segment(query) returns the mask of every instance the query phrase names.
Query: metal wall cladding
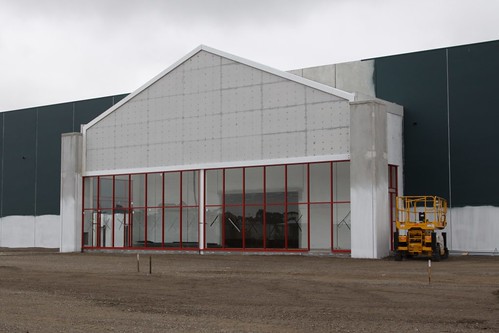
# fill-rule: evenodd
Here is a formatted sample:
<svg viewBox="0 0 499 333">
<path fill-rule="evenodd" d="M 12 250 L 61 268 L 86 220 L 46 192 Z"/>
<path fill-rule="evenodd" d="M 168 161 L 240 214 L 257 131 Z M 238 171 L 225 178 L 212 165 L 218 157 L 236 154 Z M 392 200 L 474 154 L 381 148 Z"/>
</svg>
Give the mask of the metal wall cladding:
<svg viewBox="0 0 499 333">
<path fill-rule="evenodd" d="M 235 61 L 204 51 L 200 51 L 148 87 L 112 113 L 87 130 L 87 171 L 177 166 L 212 163 L 336 154 L 348 152 L 348 125 L 348 102 L 336 96 Z M 111 147 L 115 148 L 114 152 L 108 152 Z"/>
</svg>

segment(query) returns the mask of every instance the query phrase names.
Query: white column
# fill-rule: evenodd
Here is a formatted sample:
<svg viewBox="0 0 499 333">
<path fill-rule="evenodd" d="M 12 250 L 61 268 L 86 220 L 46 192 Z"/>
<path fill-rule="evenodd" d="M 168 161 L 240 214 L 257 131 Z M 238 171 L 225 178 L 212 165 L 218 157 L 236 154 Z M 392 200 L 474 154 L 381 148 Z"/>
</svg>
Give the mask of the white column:
<svg viewBox="0 0 499 333">
<path fill-rule="evenodd" d="M 351 255 L 355 258 L 381 258 L 389 255 L 390 226 L 389 217 L 388 176 L 387 143 L 387 114 L 385 105 L 376 101 L 351 102 L 350 125 L 351 183 Z"/>
<path fill-rule="evenodd" d="M 204 190 L 205 184 L 205 175 L 204 170 L 200 170 L 199 173 L 199 230 L 199 249 L 201 253 L 204 249 L 204 247 L 205 239 L 204 241 L 205 221 L 205 210 L 204 206 L 205 200 L 205 188 Z"/>
<path fill-rule="evenodd" d="M 68 133 L 61 136 L 61 192 L 60 211 L 61 217 L 60 252 L 77 252 L 81 251 L 81 227 L 82 196 L 82 133 Z"/>
</svg>

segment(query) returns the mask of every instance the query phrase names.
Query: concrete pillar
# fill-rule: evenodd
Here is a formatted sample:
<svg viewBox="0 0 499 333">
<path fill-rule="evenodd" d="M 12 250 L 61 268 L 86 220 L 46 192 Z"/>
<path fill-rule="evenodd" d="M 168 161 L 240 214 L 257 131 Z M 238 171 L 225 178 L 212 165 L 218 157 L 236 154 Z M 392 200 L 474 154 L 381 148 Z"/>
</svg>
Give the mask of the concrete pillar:
<svg viewBox="0 0 499 333">
<path fill-rule="evenodd" d="M 351 186 L 351 255 L 355 258 L 381 258 L 389 255 L 390 226 L 389 217 L 387 141 L 387 114 L 385 105 L 376 101 L 351 102 L 350 124 Z"/>
<path fill-rule="evenodd" d="M 81 232 L 82 190 L 82 133 L 68 133 L 62 134 L 61 141 L 61 196 L 60 209 L 61 217 L 60 252 L 77 252 L 81 251 Z"/>
</svg>

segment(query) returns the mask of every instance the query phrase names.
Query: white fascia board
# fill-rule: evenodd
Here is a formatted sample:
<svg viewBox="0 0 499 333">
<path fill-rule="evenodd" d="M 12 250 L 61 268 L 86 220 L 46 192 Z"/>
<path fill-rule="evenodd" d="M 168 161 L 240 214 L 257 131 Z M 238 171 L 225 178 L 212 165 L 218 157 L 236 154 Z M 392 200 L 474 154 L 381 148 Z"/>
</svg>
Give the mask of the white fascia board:
<svg viewBox="0 0 499 333">
<path fill-rule="evenodd" d="M 151 173 L 175 171 L 201 170 L 210 169 L 244 167 L 267 166 L 276 165 L 291 164 L 310 163 L 336 161 L 350 161 L 350 154 L 346 153 L 344 154 L 314 156 L 291 158 L 270 159 L 266 160 L 246 161 L 236 161 L 212 163 L 170 166 L 147 168 L 122 169 L 110 170 L 104 170 L 84 172 L 83 176 L 94 176 L 115 175 L 126 174 L 147 173 Z"/>
<path fill-rule="evenodd" d="M 165 70 L 160 73 L 123 99 L 87 124 L 83 126 L 83 131 L 85 131 L 136 96 L 190 58 L 202 50 L 228 59 L 263 71 L 310 87 L 345 99 L 349 101 L 355 101 L 355 94 L 343 91 L 293 74 L 275 69 L 262 64 L 227 53 L 204 45 L 201 45 L 196 48 L 184 56 Z"/>
</svg>

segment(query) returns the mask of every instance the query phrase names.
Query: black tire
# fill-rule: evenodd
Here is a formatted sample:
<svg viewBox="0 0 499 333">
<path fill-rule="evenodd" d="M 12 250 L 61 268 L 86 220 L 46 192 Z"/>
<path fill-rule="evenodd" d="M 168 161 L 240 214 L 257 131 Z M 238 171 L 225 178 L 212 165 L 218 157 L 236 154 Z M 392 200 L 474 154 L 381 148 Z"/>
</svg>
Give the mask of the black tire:
<svg viewBox="0 0 499 333">
<path fill-rule="evenodd" d="M 443 254 L 442 259 L 448 259 L 449 255 L 449 251 L 447 247 L 446 247 L 444 251 L 444 256 Z"/>
<path fill-rule="evenodd" d="M 439 262 L 441 259 L 440 246 L 441 245 L 437 244 L 434 251 L 432 251 L 432 260 L 436 262 Z"/>
<path fill-rule="evenodd" d="M 402 261 L 403 257 L 403 255 L 401 251 L 396 250 L 394 255 L 395 259 L 395 261 Z"/>
</svg>

